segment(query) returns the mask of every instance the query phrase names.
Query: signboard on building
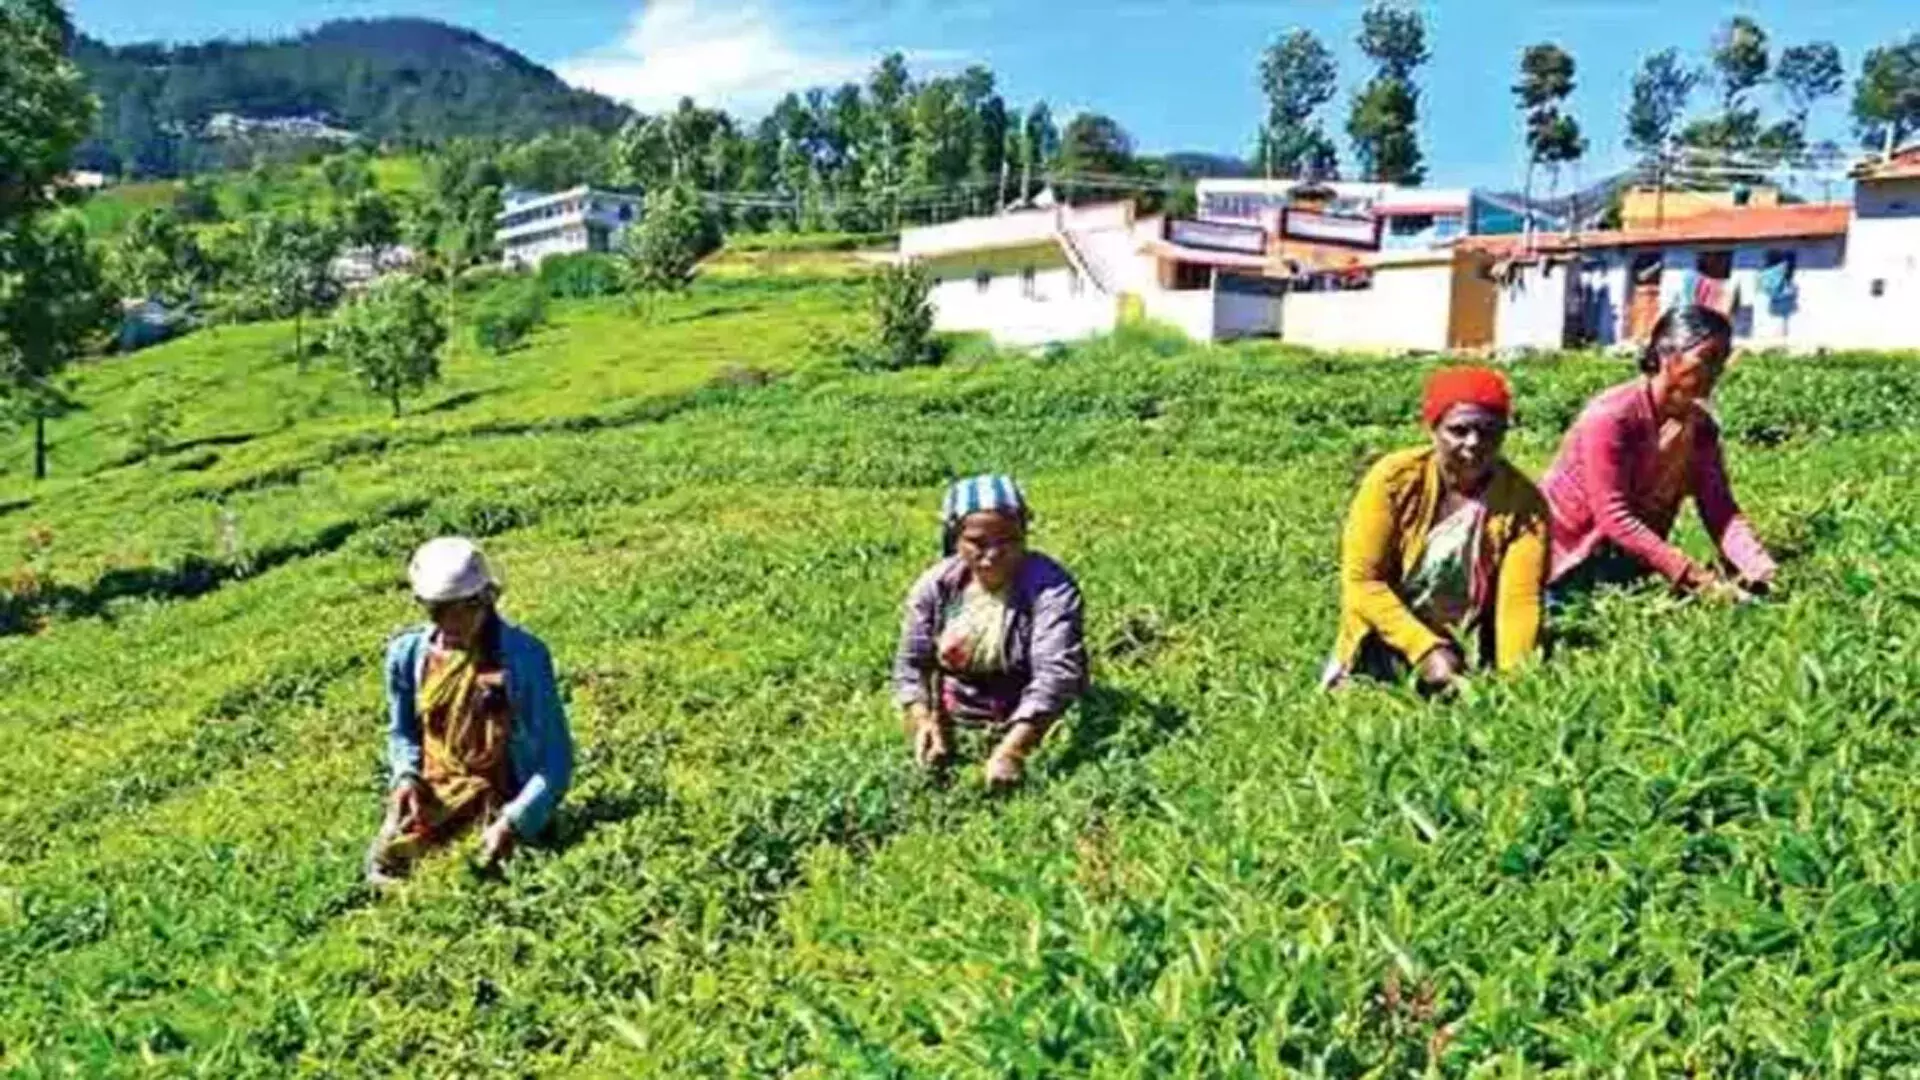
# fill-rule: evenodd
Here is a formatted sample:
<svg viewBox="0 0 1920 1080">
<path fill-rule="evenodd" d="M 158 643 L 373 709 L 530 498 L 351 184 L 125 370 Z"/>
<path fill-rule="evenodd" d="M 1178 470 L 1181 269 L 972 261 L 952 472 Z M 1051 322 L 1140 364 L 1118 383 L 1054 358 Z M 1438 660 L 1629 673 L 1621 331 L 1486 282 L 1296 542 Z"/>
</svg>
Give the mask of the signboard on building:
<svg viewBox="0 0 1920 1080">
<path fill-rule="evenodd" d="M 1266 252 L 1266 231 L 1258 227 L 1230 224 L 1224 222 L 1186 219 L 1168 219 L 1166 237 L 1173 243 L 1195 248 L 1261 256 Z"/>
<path fill-rule="evenodd" d="M 1346 216 L 1289 208 L 1281 216 L 1281 234 L 1283 238 L 1311 242 L 1374 250 L 1380 248 L 1380 220 L 1374 217 Z"/>
</svg>

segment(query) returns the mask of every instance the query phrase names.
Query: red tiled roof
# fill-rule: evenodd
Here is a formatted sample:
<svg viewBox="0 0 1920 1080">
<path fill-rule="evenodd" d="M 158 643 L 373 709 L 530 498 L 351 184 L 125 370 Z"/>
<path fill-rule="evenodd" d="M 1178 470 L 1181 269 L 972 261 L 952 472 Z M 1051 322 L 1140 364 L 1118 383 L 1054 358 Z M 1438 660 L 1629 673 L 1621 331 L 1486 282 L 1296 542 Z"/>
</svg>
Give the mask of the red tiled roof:
<svg viewBox="0 0 1920 1080">
<path fill-rule="evenodd" d="M 1784 239 L 1804 239 L 1843 235 L 1847 231 L 1852 209 L 1844 204 L 1813 204 L 1769 207 L 1745 207 L 1714 210 L 1669 222 L 1659 227 L 1585 232 L 1575 236 L 1562 233 L 1536 233 L 1532 239 L 1534 250 L 1563 251 L 1578 248 L 1654 247 L 1679 244 L 1730 243 Z M 1513 235 L 1463 237 L 1461 246 L 1498 255 L 1510 255 L 1528 250 L 1525 236 Z"/>
<path fill-rule="evenodd" d="M 1851 173 L 1855 178 L 1870 180 L 1887 180 L 1920 178 L 1920 144 L 1915 144 L 1894 152 L 1887 160 L 1871 160 L 1860 163 Z"/>
</svg>

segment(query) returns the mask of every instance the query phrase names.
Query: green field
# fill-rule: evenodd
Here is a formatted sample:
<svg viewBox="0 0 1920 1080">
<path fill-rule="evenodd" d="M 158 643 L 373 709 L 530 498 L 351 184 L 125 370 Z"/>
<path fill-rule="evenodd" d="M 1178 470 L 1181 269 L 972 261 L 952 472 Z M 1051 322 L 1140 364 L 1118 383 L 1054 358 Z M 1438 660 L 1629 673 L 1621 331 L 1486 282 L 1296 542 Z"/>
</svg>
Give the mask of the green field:
<svg viewBox="0 0 1920 1080">
<path fill-rule="evenodd" d="M 85 370 L 53 435 L 53 481 L 26 481 L 23 435 L 0 463 L 0 527 L 9 551 L 0 674 L 0 1071 L 21 1075 L 1167 1076 L 1896 1075 L 1920 1062 L 1919 514 L 1920 386 L 1906 358 L 1758 359 L 1735 366 L 1722 400 L 1731 466 L 1747 509 L 1784 564 L 1779 598 L 1739 609 L 1681 603 L 1655 591 L 1603 595 L 1562 622 L 1550 665 L 1440 703 L 1374 687 L 1331 698 L 1312 689 L 1333 633 L 1336 539 L 1347 494 L 1370 458 L 1414 441 L 1419 363 L 1317 357 L 1270 345 L 1197 349 L 1138 334 L 1036 358 L 985 356 L 900 375 L 851 373 L 807 347 L 861 309 L 857 281 L 733 272 L 640 319 L 620 300 L 561 305 L 526 348 L 497 359 L 456 349 L 446 379 L 395 422 L 338 370 L 292 371 L 283 326 L 226 327 Z M 482 536 L 508 580 L 507 610 L 555 647 L 580 751 L 578 780 L 553 845 L 523 853 L 504 884 L 477 879 L 456 854 L 384 898 L 361 886 L 361 854 L 382 813 L 380 657 L 386 634 L 415 618 L 400 573 L 412 545 L 443 530 Z M 938 494 L 948 477 L 988 469 L 1015 472 L 1037 506 L 1035 543 L 1075 569 L 1087 594 L 1097 690 L 1039 755 L 1025 791 L 991 799 L 974 769 L 943 790 L 910 768 L 885 687 L 901 595 L 934 553 Z M 1569 358 L 1519 366 L 1515 459 L 1537 471 L 1586 396 L 1628 374 L 1621 360 Z M 142 458 L 125 420 L 155 393 L 180 400 L 176 446 Z"/>
</svg>

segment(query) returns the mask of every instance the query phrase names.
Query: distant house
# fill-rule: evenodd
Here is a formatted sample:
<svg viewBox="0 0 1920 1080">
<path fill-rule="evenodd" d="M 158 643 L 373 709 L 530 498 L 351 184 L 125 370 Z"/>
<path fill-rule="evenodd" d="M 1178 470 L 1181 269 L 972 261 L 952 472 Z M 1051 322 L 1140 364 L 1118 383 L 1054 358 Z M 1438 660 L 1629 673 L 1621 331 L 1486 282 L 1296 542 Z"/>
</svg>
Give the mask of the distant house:
<svg viewBox="0 0 1920 1080">
<path fill-rule="evenodd" d="M 589 251 L 606 252 L 619 250 L 627 230 L 638 220 L 644 208 L 644 198 L 638 194 L 581 186 L 555 193 L 509 191 L 497 220 L 496 240 L 506 266 L 536 266 L 549 256 Z"/>
<path fill-rule="evenodd" d="M 322 116 L 302 116 L 259 118 L 249 117 L 231 112 L 221 112 L 210 116 L 203 128 L 204 134 L 212 138 L 233 139 L 264 135 L 343 143 L 355 141 L 358 137 L 351 131 L 333 126 Z"/>
<path fill-rule="evenodd" d="M 349 291 L 356 291 L 389 274 L 404 270 L 412 266 L 415 260 L 415 252 L 405 245 L 393 245 L 377 249 L 365 246 L 347 249 L 334 258 L 330 268 L 333 278 Z"/>
<path fill-rule="evenodd" d="M 1725 198 L 1679 203 L 1651 225 L 1645 205 L 1636 208 L 1637 227 L 1578 234 L 1539 234 L 1529 245 L 1518 238 L 1488 238 L 1473 245 L 1497 257 L 1501 288 L 1500 345 L 1557 348 L 1564 340 L 1609 345 L 1644 341 L 1661 312 L 1682 304 L 1704 304 L 1726 313 L 1741 345 L 1789 349 L 1920 349 L 1920 145 L 1857 166 L 1853 203 L 1780 205 L 1765 191 L 1740 206 Z"/>
<path fill-rule="evenodd" d="M 1350 217 L 1374 216 L 1383 222 L 1380 248 L 1391 251 L 1421 250 L 1453 242 L 1461 237 L 1518 233 L 1527 229 L 1529 208 L 1518 198 L 1469 189 L 1432 189 L 1371 182 L 1314 183 L 1288 179 L 1203 179 L 1196 184 L 1200 218 L 1259 225 L 1273 231 L 1281 211 L 1302 207 Z M 1565 219 L 1534 206 L 1532 227 L 1540 231 L 1565 228 Z"/>
</svg>

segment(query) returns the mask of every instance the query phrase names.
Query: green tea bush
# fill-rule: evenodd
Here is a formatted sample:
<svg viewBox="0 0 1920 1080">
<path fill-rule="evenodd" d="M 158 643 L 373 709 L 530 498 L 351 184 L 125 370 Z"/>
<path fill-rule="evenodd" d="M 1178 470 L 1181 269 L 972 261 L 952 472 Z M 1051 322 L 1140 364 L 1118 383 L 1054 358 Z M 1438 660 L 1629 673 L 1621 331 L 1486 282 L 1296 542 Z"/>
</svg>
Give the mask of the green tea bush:
<svg viewBox="0 0 1920 1080">
<path fill-rule="evenodd" d="M 1920 603 L 1920 529 L 1908 476 L 1920 429 L 1899 411 L 1912 358 L 1761 359 L 1734 365 L 1717 404 L 1742 505 L 1784 564 L 1778 595 L 1750 608 L 1683 603 L 1654 588 L 1601 592 L 1559 620 L 1550 661 L 1438 701 L 1375 685 L 1328 697 L 1313 688 L 1335 626 L 1338 527 L 1358 472 L 1383 451 L 1415 443 L 1422 364 L 1250 344 L 1199 349 L 1131 338 L 1069 346 L 1051 363 L 981 350 L 965 362 L 876 373 L 800 363 L 809 338 L 862 331 L 861 284 L 704 277 L 639 327 L 619 299 L 558 302 L 520 364 L 449 350 L 443 380 L 402 425 L 330 363 L 301 377 L 275 358 L 285 327 L 222 327 L 76 373 L 85 410 L 55 424 L 56 479 L 0 495 L 0 899 L 0 1072 L 23 1075 L 1318 1076 L 1902 1076 L 1920 1056 L 1920 888 L 1913 616 Z M 386 897 L 360 885 L 360 861 L 383 801 L 381 650 L 391 631 L 421 619 L 400 578 L 413 545 L 452 529 L 480 534 L 507 578 L 506 611 L 552 644 L 579 749 L 578 775 L 554 834 L 488 881 L 451 853 Z M 942 787 L 909 765 L 885 681 L 903 590 L 933 558 L 936 505 L 951 476 L 1011 469 L 1036 503 L 1033 544 L 1070 565 L 1086 589 L 1096 688 L 1038 752 L 1025 790 L 990 798 L 973 767 Z M 1581 402 L 1632 373 L 1628 360 L 1577 356 L 1517 364 L 1512 459 L 1537 476 Z M 163 378 L 183 383 L 178 439 L 217 459 L 191 473 L 124 466 L 120 418 Z"/>
<path fill-rule="evenodd" d="M 490 289 L 474 303 L 469 319 L 474 344 L 484 351 L 497 355 L 504 354 L 521 345 L 530 333 L 545 321 L 548 294 L 544 282 L 529 278 L 503 282 Z"/>
<path fill-rule="evenodd" d="M 627 288 L 626 269 L 618 257 L 596 252 L 580 252 L 549 257 L 540 264 L 537 276 L 548 297 L 556 299 L 589 299 L 623 293 Z"/>
</svg>

